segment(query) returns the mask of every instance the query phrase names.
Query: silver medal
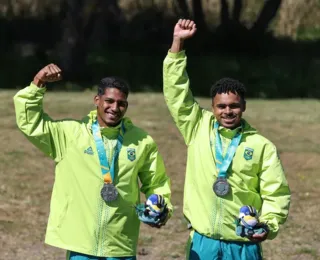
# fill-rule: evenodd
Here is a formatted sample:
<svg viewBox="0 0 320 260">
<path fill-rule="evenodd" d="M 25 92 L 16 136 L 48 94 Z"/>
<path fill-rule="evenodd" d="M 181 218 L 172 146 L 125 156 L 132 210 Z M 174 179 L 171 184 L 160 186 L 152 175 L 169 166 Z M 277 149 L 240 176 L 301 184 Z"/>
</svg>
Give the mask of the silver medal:
<svg viewBox="0 0 320 260">
<path fill-rule="evenodd" d="M 102 189 L 101 190 L 101 197 L 102 197 L 104 201 L 108 202 L 116 200 L 118 196 L 118 192 L 115 186 L 111 183 L 104 183 L 104 185 Z"/>
<path fill-rule="evenodd" d="M 221 197 L 226 196 L 229 192 L 230 188 L 229 183 L 228 183 L 226 178 L 220 178 L 218 177 L 213 186 L 213 191 L 214 191 L 216 195 Z"/>
</svg>

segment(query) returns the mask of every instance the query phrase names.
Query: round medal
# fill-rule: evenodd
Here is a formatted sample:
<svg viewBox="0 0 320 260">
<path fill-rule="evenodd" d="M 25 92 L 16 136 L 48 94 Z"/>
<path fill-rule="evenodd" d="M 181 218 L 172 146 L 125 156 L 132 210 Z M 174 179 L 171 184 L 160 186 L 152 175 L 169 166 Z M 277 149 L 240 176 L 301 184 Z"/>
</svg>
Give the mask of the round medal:
<svg viewBox="0 0 320 260">
<path fill-rule="evenodd" d="M 101 197 L 102 197 L 104 201 L 108 202 L 116 200 L 118 196 L 118 192 L 115 186 L 111 183 L 104 183 L 104 185 L 101 190 Z"/>
<path fill-rule="evenodd" d="M 229 183 L 228 183 L 226 178 L 217 178 L 213 186 L 213 190 L 217 196 L 223 197 L 223 196 L 227 195 L 230 189 Z"/>
</svg>

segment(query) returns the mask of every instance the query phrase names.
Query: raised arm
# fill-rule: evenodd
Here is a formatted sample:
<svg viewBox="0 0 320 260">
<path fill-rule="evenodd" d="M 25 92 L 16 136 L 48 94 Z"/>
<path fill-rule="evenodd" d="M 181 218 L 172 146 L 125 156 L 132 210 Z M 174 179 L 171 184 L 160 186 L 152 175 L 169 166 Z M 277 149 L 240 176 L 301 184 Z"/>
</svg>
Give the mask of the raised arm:
<svg viewBox="0 0 320 260">
<path fill-rule="evenodd" d="M 66 146 L 66 140 L 62 122 L 54 122 L 48 115 L 43 112 L 43 98 L 46 90 L 45 85 L 48 82 L 53 82 L 61 79 L 61 71 L 58 66 L 51 64 L 45 67 L 38 72 L 29 86 L 19 91 L 14 97 L 14 103 L 16 115 L 16 121 L 19 128 L 29 140 L 33 144 L 47 155 L 58 161 L 61 159 Z"/>
<path fill-rule="evenodd" d="M 163 84 L 165 100 L 172 116 L 186 143 L 188 145 L 191 141 L 197 125 L 202 115 L 201 109 L 198 104 L 194 99 L 191 91 L 189 87 L 190 84 L 186 69 L 187 63 L 187 58 L 183 49 L 184 41 L 194 35 L 196 31 L 196 25 L 193 21 L 180 19 L 174 28 L 173 39 L 172 45 L 164 61 L 163 68 Z"/>
</svg>

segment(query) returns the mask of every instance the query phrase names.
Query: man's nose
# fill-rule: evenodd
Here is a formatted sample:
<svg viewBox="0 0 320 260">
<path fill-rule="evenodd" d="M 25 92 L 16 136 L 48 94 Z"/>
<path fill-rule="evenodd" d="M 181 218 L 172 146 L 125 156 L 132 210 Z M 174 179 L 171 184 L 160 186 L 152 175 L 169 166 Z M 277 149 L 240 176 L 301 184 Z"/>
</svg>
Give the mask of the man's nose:
<svg viewBox="0 0 320 260">
<path fill-rule="evenodd" d="M 118 106 L 117 102 L 113 102 L 111 105 L 111 109 L 114 111 L 118 111 L 119 110 L 119 106 Z"/>
<path fill-rule="evenodd" d="M 232 113 L 232 108 L 231 110 L 229 106 L 228 105 L 225 109 L 225 113 L 229 114 Z"/>
</svg>

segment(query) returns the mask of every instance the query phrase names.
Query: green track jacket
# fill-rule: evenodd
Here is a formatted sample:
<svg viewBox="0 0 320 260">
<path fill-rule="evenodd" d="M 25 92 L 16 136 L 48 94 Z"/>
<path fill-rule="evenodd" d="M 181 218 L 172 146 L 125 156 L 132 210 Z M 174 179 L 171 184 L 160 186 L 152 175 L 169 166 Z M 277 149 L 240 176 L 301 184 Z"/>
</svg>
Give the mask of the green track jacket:
<svg viewBox="0 0 320 260">
<path fill-rule="evenodd" d="M 212 187 L 217 177 L 217 171 L 215 165 L 215 153 L 214 149 L 215 137 L 213 126 L 215 119 L 212 112 L 201 108 L 194 99 L 189 88 L 189 80 L 186 70 L 187 59 L 184 51 L 177 53 L 169 53 L 164 61 L 163 74 L 165 99 L 171 114 L 188 147 L 188 152 L 184 194 L 184 214 L 195 230 L 203 235 L 217 239 L 233 241 L 244 241 L 248 239 L 236 236 L 234 218 L 238 216 L 240 207 L 244 205 L 251 205 L 257 208 L 261 215 L 260 220 L 268 223 L 270 230 L 268 239 L 275 238 L 279 229 L 279 224 L 284 223 L 288 215 L 290 200 L 290 191 L 275 146 L 268 140 L 261 135 L 245 121 L 244 132 L 242 138 L 232 162 L 229 168 L 227 177 L 232 191 L 224 198 L 217 197 L 213 191 Z M 221 129 L 220 134 L 225 147 L 229 144 L 236 131 Z M 253 154 L 246 153 L 253 150 Z"/>
<path fill-rule="evenodd" d="M 164 163 L 152 138 L 145 132 L 132 124 L 128 118 L 124 118 L 125 132 L 123 144 L 116 167 L 117 176 L 114 182 L 119 193 L 117 200 L 109 203 L 104 202 L 100 196 L 100 191 L 104 183 L 101 171 L 99 159 L 91 129 L 91 124 L 96 118 L 96 111 L 93 111 L 81 121 L 71 120 L 54 121 L 48 115 L 44 113 L 42 104 L 45 90 L 32 84 L 17 93 L 14 98 L 17 124 L 20 129 L 31 142 L 47 155 L 54 159 L 56 163 L 55 178 L 50 207 L 50 211 L 45 242 L 53 246 L 77 252 L 97 256 L 112 257 L 135 256 L 140 224 L 133 206 L 139 202 L 139 179 L 141 183 L 141 190 L 147 197 L 153 193 L 164 195 L 170 209 L 170 181 L 165 172 Z M 133 151 L 136 156 L 131 156 Z"/>
</svg>

